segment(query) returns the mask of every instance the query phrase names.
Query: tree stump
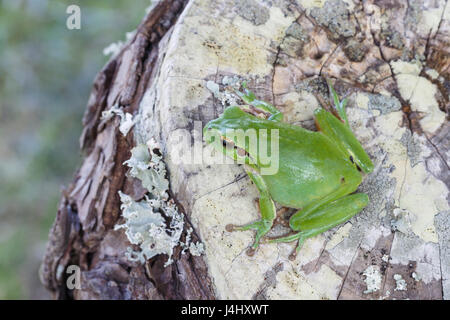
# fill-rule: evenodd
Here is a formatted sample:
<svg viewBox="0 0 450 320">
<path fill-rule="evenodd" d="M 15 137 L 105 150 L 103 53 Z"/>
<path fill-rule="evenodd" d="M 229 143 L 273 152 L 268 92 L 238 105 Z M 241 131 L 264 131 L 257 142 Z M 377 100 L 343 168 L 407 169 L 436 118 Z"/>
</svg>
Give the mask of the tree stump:
<svg viewBox="0 0 450 320">
<path fill-rule="evenodd" d="M 56 298 L 91 299 L 449 299 L 450 293 L 449 143 L 448 119 L 450 80 L 449 72 L 450 10 L 447 1 L 433 1 L 271 0 L 166 0 L 158 2 L 146 16 L 131 39 L 111 59 L 96 78 L 83 121 L 84 128 L 80 141 L 85 158 L 71 185 L 64 190 L 41 269 L 41 280 Z M 262 244 L 253 257 L 244 254 L 254 237 L 253 231 L 228 233 L 224 228 L 228 223 L 243 224 L 259 218 L 254 200 L 259 196 L 242 166 L 235 164 L 207 164 L 201 159 L 179 162 L 180 156 L 191 160 L 209 148 L 195 143 L 205 123 L 219 116 L 230 101 L 225 88 L 232 81 L 245 81 L 258 98 L 272 103 L 282 111 L 287 122 L 315 130 L 313 112 L 321 100 L 330 101 L 325 79 L 331 80 L 340 96 L 348 97 L 348 114 L 350 125 L 375 164 L 375 171 L 366 176 L 358 190 L 369 195 L 370 203 L 363 211 L 346 223 L 308 240 L 294 261 L 287 259 L 295 244 Z M 125 230 L 114 227 L 124 222 L 121 192 L 137 202 L 144 201 L 147 190 L 124 163 L 131 158 L 133 148 L 153 140 L 157 142 L 170 182 L 169 196 L 183 215 L 184 223 L 180 242 L 201 241 L 206 251 L 200 257 L 178 246 L 174 248 L 173 263 L 167 266 L 168 255 L 160 254 L 142 262 L 129 260 L 126 253 L 131 244 Z M 77 265 L 81 271 L 80 288 L 72 290 L 66 286 L 69 265 Z M 175 137 L 186 137 L 187 150 L 181 151 Z M 107 110 L 123 116 L 101 116 Z M 133 121 L 126 119 L 125 112 L 134 115 Z"/>
</svg>

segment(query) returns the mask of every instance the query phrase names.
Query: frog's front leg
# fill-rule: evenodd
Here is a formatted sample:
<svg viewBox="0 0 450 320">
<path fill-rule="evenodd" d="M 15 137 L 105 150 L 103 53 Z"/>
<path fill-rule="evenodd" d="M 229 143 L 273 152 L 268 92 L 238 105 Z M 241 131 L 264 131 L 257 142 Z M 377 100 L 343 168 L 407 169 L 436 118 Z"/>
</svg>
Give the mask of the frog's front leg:
<svg viewBox="0 0 450 320">
<path fill-rule="evenodd" d="M 247 169 L 247 173 L 251 179 L 255 184 L 260 194 L 259 203 L 259 207 L 261 215 L 261 220 L 243 226 L 227 225 L 226 230 L 230 232 L 233 231 L 243 231 L 253 229 L 257 230 L 256 231 L 255 239 L 253 245 L 247 250 L 247 254 L 251 256 L 254 254 L 259 244 L 261 238 L 271 229 L 274 220 L 276 216 L 276 209 L 267 187 L 261 175 L 257 172 L 251 169 Z"/>
<path fill-rule="evenodd" d="M 245 81 L 242 85 L 244 89 L 244 92 L 242 92 L 235 90 L 236 94 L 246 103 L 269 114 L 268 120 L 279 122 L 283 122 L 283 114 L 275 107 L 269 103 L 261 100 L 256 99 L 255 94 L 248 89 L 247 88 Z"/>
<path fill-rule="evenodd" d="M 361 193 L 348 195 L 333 201 L 327 204 L 320 206 L 313 211 L 306 215 L 303 214 L 302 210 L 293 215 L 290 222 L 291 228 L 295 231 L 300 231 L 297 233 L 291 234 L 287 236 L 277 238 L 273 238 L 268 241 L 269 243 L 298 241 L 295 251 L 290 255 L 289 259 L 294 260 L 304 241 L 309 238 L 324 232 L 348 220 L 362 210 L 367 205 L 369 200 L 367 194 Z"/>
</svg>

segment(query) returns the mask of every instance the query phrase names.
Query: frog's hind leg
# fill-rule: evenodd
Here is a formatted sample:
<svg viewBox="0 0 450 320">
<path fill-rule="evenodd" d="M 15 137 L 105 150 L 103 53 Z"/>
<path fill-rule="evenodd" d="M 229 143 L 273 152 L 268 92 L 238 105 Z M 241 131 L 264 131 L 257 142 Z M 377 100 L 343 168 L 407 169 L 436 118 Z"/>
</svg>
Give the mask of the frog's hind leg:
<svg viewBox="0 0 450 320">
<path fill-rule="evenodd" d="M 354 163 L 356 168 L 360 171 L 364 171 L 365 173 L 369 173 L 373 171 L 373 163 L 352 131 L 348 122 L 345 108 L 346 104 L 346 100 L 340 101 L 339 98 L 329 82 L 332 97 L 334 101 L 334 111 L 330 112 L 322 108 L 319 108 L 314 112 L 316 125 L 317 129 L 335 142 L 337 147 L 347 154 L 350 161 Z"/>
<path fill-rule="evenodd" d="M 306 239 L 324 232 L 348 220 L 362 210 L 368 203 L 368 194 L 360 193 L 345 196 L 329 203 L 323 205 L 306 215 L 302 215 L 302 210 L 293 215 L 294 221 L 292 228 L 300 232 L 281 237 L 268 239 L 269 243 L 289 242 L 297 240 L 298 243 L 295 250 L 289 257 L 291 260 L 295 259 L 297 253 L 298 253 Z"/>
<path fill-rule="evenodd" d="M 253 171 L 247 170 L 247 173 L 251 179 L 255 184 L 260 193 L 259 203 L 259 207 L 261 215 L 261 220 L 245 225 L 241 226 L 229 225 L 226 226 L 226 230 L 230 232 L 233 231 L 242 231 L 254 229 L 256 233 L 254 242 L 247 252 L 248 255 L 253 255 L 259 245 L 261 239 L 271 228 L 276 215 L 276 211 L 275 206 L 271 198 L 266 185 L 264 181 L 259 173 Z"/>
</svg>

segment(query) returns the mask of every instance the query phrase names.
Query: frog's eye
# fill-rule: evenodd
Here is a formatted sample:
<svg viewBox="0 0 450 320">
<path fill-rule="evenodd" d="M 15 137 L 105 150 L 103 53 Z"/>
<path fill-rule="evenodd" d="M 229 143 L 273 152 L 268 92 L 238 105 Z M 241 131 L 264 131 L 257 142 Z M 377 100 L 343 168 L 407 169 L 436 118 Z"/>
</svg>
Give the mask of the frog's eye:
<svg viewBox="0 0 450 320">
<path fill-rule="evenodd" d="M 221 139 L 223 147 L 224 147 L 229 149 L 236 148 L 235 145 L 234 141 L 228 139 L 222 136 L 221 135 Z"/>
</svg>

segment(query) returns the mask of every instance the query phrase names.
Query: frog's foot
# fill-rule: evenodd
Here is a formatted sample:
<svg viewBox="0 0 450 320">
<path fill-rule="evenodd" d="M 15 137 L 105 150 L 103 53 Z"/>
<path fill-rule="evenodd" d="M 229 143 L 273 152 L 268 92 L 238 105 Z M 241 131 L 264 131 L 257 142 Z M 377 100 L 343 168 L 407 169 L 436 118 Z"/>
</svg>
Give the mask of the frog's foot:
<svg viewBox="0 0 450 320">
<path fill-rule="evenodd" d="M 289 260 L 293 261 L 296 257 L 303 244 L 306 239 L 305 234 L 301 232 L 292 232 L 287 235 L 276 237 L 266 238 L 264 242 L 267 243 L 275 243 L 288 242 L 297 241 L 297 244 L 295 249 L 289 256 Z"/>
<path fill-rule="evenodd" d="M 262 237 L 270 230 L 272 226 L 272 222 L 270 221 L 260 220 L 246 225 L 240 226 L 238 226 L 231 224 L 226 225 L 225 229 L 229 232 L 238 231 L 244 231 L 253 229 L 256 230 L 256 233 L 254 242 L 251 247 L 246 251 L 247 255 L 252 256 L 253 256 L 257 249 L 259 245 L 261 238 Z"/>
</svg>

